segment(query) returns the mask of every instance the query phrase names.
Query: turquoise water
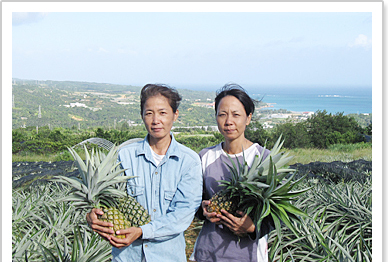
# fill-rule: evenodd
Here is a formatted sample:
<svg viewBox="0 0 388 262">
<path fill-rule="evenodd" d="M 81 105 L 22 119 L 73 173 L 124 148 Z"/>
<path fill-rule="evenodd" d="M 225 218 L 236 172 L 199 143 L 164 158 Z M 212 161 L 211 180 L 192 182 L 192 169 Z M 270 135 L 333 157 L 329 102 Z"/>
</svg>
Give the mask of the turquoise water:
<svg viewBox="0 0 388 262">
<path fill-rule="evenodd" d="M 286 109 L 290 111 L 303 112 L 315 112 L 318 110 L 325 110 L 329 113 L 335 114 L 341 112 L 345 114 L 356 113 L 372 113 L 372 88 L 317 88 L 313 89 L 301 88 L 273 89 L 269 89 L 265 91 L 253 88 L 247 89 L 251 96 L 256 99 L 262 99 L 263 102 L 271 104 L 271 109 Z"/>
<path fill-rule="evenodd" d="M 345 114 L 358 113 L 372 113 L 372 87 L 342 87 L 338 88 L 330 87 L 267 87 L 259 86 L 257 87 L 252 85 L 248 86 L 244 85 L 243 88 L 247 91 L 249 95 L 258 100 L 262 99 L 263 102 L 270 103 L 273 109 L 285 109 L 289 111 L 304 112 L 315 112 L 318 110 L 325 110 L 329 113 L 335 114 L 341 112 Z M 210 85 L 206 86 L 191 86 L 183 87 L 189 89 L 214 92 L 214 96 L 220 86 L 215 86 Z"/>
</svg>

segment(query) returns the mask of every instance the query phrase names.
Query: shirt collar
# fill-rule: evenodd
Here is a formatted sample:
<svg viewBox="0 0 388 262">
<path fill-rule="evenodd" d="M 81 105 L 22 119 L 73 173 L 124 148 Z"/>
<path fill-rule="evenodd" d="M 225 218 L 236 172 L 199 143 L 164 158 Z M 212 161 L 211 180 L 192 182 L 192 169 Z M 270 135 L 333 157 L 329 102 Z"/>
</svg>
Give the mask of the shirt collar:
<svg viewBox="0 0 388 262">
<path fill-rule="evenodd" d="M 165 159 L 167 159 L 170 157 L 179 157 L 180 153 L 180 151 L 178 145 L 179 145 L 177 141 L 175 140 L 174 135 L 170 131 L 171 141 L 170 145 L 166 153 L 166 155 Z M 147 135 L 143 140 L 143 144 L 141 147 L 137 148 L 136 153 L 137 156 L 144 154 L 147 159 L 148 160 L 152 159 L 152 155 L 148 139 L 148 133 Z"/>
</svg>

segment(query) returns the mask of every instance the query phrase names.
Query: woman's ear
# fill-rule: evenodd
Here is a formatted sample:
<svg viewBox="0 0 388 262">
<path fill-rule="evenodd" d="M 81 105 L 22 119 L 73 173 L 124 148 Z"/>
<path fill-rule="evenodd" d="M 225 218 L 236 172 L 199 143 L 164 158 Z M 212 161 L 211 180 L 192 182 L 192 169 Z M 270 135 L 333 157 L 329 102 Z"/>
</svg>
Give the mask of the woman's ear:
<svg viewBox="0 0 388 262">
<path fill-rule="evenodd" d="M 179 113 L 179 111 L 178 108 L 174 114 L 174 118 L 173 122 L 174 122 L 178 119 Z"/>
<path fill-rule="evenodd" d="M 250 113 L 247 118 L 246 125 L 247 127 L 250 123 L 252 118 L 252 113 Z"/>
</svg>

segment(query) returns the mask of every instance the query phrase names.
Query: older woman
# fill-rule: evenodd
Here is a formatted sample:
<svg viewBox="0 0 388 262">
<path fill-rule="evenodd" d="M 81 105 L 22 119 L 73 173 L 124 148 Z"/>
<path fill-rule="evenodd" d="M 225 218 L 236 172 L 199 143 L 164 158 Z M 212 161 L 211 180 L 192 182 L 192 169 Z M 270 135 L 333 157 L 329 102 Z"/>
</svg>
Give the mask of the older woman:
<svg viewBox="0 0 388 262">
<path fill-rule="evenodd" d="M 112 251 L 113 261 L 131 261 L 136 262 L 145 261 L 149 262 L 178 261 L 186 261 L 184 232 L 188 227 L 201 203 L 202 197 L 202 176 L 200 159 L 195 152 L 177 142 L 171 132 L 173 122 L 177 120 L 179 112 L 178 108 L 181 97 L 175 90 L 164 85 L 149 85 L 143 87 L 141 94 L 141 114 L 148 133 L 143 141 L 123 147 L 119 152 L 119 158 L 127 176 L 138 176 L 128 180 L 128 193 L 137 199 L 137 201 L 147 209 L 151 217 L 151 222 L 143 226 L 130 228 L 115 232 L 119 235 L 126 235 L 125 240 L 112 236 L 113 230 L 108 228 L 111 224 L 97 219 L 97 214 L 103 214 L 101 210 L 93 209 L 87 216 L 87 220 L 92 229 L 110 242 L 113 247 Z"/>
<path fill-rule="evenodd" d="M 216 118 L 219 131 L 224 136 L 224 141 L 214 146 L 204 149 L 199 153 L 202 163 L 202 167 L 204 186 L 202 208 L 197 216 L 205 219 L 202 229 L 197 239 L 194 254 L 195 260 L 199 262 L 205 262 L 218 261 L 227 262 L 248 261 L 253 262 L 260 261 L 268 261 L 267 240 L 268 234 L 273 228 L 273 224 L 265 220 L 261 228 L 257 229 L 251 218 L 247 215 L 239 211 L 238 217 L 231 214 L 222 209 L 222 214 L 212 213 L 207 212 L 207 207 L 210 203 L 209 199 L 218 191 L 222 189 L 217 181 L 222 180 L 231 180 L 231 175 L 226 163 L 231 164 L 228 155 L 232 158 L 238 158 L 239 162 L 243 163 L 243 154 L 249 166 L 251 165 L 256 155 L 264 154 L 264 158 L 270 153 L 257 143 L 253 143 L 245 138 L 244 132 L 251 120 L 254 109 L 254 101 L 248 95 L 243 88 L 235 84 L 225 86 L 216 93 L 215 104 Z"/>
</svg>

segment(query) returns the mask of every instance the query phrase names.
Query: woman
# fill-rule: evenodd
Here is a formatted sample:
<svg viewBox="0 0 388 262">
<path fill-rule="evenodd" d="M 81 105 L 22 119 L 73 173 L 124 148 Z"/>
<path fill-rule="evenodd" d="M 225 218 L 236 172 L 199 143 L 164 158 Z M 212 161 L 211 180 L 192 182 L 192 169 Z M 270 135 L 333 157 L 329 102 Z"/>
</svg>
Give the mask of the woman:
<svg viewBox="0 0 388 262">
<path fill-rule="evenodd" d="M 179 112 L 178 108 L 181 97 L 175 90 L 164 85 L 156 85 L 148 84 L 141 90 L 141 114 L 148 133 L 143 141 L 123 147 L 119 152 L 119 158 L 127 176 L 138 176 L 128 180 L 127 189 L 129 194 L 136 198 L 138 202 L 147 209 L 151 217 L 151 222 L 143 226 L 116 231 L 117 235 L 126 235 L 125 240 L 112 236 L 113 230 L 108 228 L 112 224 L 97 220 L 97 214 L 104 214 L 100 209 L 93 209 L 87 216 L 87 220 L 92 229 L 111 243 L 112 249 L 113 261 L 153 262 L 168 261 L 186 261 L 184 232 L 188 227 L 201 203 L 202 197 L 202 176 L 200 159 L 195 152 L 177 142 L 171 132 L 173 122 L 177 120 Z"/>
<path fill-rule="evenodd" d="M 221 261 L 223 262 L 236 261 L 268 261 L 267 240 L 269 231 L 273 229 L 273 225 L 267 221 L 263 222 L 262 228 L 258 230 L 250 217 L 238 210 L 238 218 L 222 209 L 222 214 L 210 213 L 207 212 L 207 207 L 210 203 L 209 199 L 218 191 L 222 189 L 217 181 L 222 180 L 231 180 L 231 175 L 227 167 L 226 163 L 231 164 L 228 155 L 233 159 L 238 158 L 239 162 L 242 163 L 244 154 L 247 164 L 251 165 L 256 155 L 264 154 L 265 158 L 270 152 L 257 143 L 253 143 L 245 138 L 244 131 L 251 121 L 254 110 L 254 101 L 248 95 L 243 88 L 235 84 L 230 84 L 224 86 L 217 94 L 215 101 L 216 118 L 219 131 L 224 137 L 224 141 L 218 145 L 203 149 L 199 154 L 202 162 L 202 167 L 204 188 L 202 206 L 201 212 L 198 212 L 198 216 L 205 219 L 202 229 L 197 239 L 194 254 L 195 260 L 199 262 Z"/>
</svg>

